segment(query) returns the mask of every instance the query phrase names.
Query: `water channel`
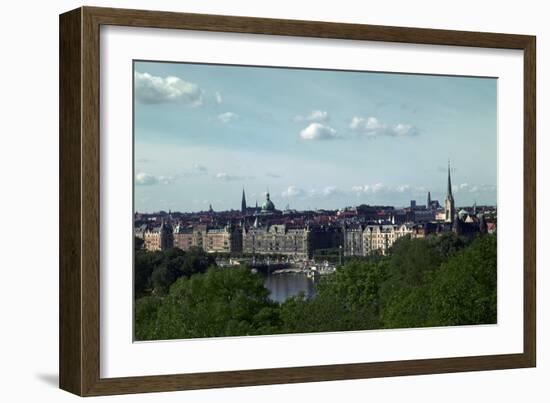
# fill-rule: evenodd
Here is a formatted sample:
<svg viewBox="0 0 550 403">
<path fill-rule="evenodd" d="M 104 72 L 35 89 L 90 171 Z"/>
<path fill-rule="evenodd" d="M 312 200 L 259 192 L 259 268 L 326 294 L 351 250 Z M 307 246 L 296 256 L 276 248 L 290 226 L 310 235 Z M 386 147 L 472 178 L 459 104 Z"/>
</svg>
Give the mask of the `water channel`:
<svg viewBox="0 0 550 403">
<path fill-rule="evenodd" d="M 314 281 L 317 281 L 303 273 L 281 273 L 277 274 L 270 274 L 265 276 L 264 281 L 264 285 L 270 292 L 270 299 L 280 303 L 293 296 L 297 295 L 301 292 L 303 292 L 306 298 L 314 297 L 315 293 Z"/>
</svg>

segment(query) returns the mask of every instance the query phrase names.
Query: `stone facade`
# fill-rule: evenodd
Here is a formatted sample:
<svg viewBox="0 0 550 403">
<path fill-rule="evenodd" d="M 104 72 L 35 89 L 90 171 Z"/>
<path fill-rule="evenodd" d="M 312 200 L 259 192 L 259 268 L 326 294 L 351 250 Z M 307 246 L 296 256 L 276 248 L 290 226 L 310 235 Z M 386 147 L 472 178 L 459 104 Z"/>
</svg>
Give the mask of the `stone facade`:
<svg viewBox="0 0 550 403">
<path fill-rule="evenodd" d="M 174 240 L 174 246 L 184 250 L 188 250 L 192 247 L 198 247 L 209 253 L 242 253 L 242 232 L 238 227 L 229 225 L 221 228 L 210 228 L 205 225 L 198 225 L 193 227 L 186 227 L 176 226 L 173 236 Z"/>
<path fill-rule="evenodd" d="M 291 256 L 297 258 L 308 258 L 311 253 L 311 233 L 309 228 L 290 228 L 283 224 L 278 224 L 262 227 L 254 227 L 246 228 L 243 232 L 242 243 L 243 253 L 248 254 L 270 254 Z"/>
<path fill-rule="evenodd" d="M 386 225 L 382 224 L 380 225 L 367 225 L 363 233 L 363 251 L 365 256 L 370 254 L 377 253 L 384 255 L 386 255 L 397 239 L 406 236 L 415 237 L 416 233 L 414 226 L 409 224 L 395 225 Z"/>
<path fill-rule="evenodd" d="M 143 233 L 144 248 L 149 251 L 159 251 L 168 249 L 173 247 L 174 238 L 173 237 L 172 227 L 170 225 L 163 222 L 160 226 L 145 229 Z"/>
<path fill-rule="evenodd" d="M 174 236 L 174 247 L 184 250 L 189 250 L 191 247 L 196 246 L 194 240 L 194 233 L 193 228 L 184 228 L 180 226 L 176 226 L 173 236 Z"/>
<path fill-rule="evenodd" d="M 363 247 L 363 226 L 359 224 L 355 225 L 344 225 L 342 230 L 343 246 L 343 250 L 344 256 L 361 256 L 364 254 Z"/>
</svg>

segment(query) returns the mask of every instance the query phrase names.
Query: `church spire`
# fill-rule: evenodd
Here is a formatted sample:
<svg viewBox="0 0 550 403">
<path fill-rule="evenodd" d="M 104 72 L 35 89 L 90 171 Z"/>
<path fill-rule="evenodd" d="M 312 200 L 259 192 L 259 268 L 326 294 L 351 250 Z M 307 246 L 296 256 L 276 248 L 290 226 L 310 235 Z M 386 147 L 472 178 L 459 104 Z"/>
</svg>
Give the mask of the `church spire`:
<svg viewBox="0 0 550 403">
<path fill-rule="evenodd" d="M 447 197 L 452 198 L 452 191 L 451 176 L 450 159 L 448 162 L 448 182 Z"/>
<path fill-rule="evenodd" d="M 246 214 L 247 207 L 246 202 L 245 191 L 243 186 L 242 194 L 241 209 L 241 211 L 243 215 Z"/>
<path fill-rule="evenodd" d="M 445 199 L 445 221 L 449 223 L 453 221 L 455 214 L 455 208 L 454 199 L 452 193 L 451 174 L 450 161 L 449 159 L 448 166 L 448 182 L 447 195 Z"/>
</svg>

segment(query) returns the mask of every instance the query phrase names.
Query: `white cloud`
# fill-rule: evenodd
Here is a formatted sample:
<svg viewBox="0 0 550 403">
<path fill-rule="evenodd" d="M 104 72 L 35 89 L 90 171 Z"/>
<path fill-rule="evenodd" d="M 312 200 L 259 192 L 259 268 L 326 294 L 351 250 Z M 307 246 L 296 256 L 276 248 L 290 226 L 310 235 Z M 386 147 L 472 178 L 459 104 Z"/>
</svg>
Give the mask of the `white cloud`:
<svg viewBox="0 0 550 403">
<path fill-rule="evenodd" d="M 453 192 L 462 193 L 462 192 L 467 193 L 492 193 L 496 192 L 496 185 L 480 184 L 474 185 L 466 183 L 463 183 L 459 185 L 453 185 Z"/>
<path fill-rule="evenodd" d="M 176 103 L 186 104 L 192 106 L 198 106 L 202 104 L 202 100 L 203 92 L 197 84 L 187 82 L 177 77 L 171 76 L 164 77 L 154 76 L 148 73 L 141 73 L 136 71 L 134 75 L 135 89 L 135 95 L 137 100 L 145 104 Z"/>
<path fill-rule="evenodd" d="M 240 176 L 235 175 L 231 175 L 225 172 L 220 172 L 215 175 L 215 179 L 223 181 L 237 181 L 247 179 L 247 178 Z"/>
<path fill-rule="evenodd" d="M 400 185 L 396 187 L 396 189 L 399 193 L 403 193 L 408 192 L 412 189 L 411 188 L 409 185 Z"/>
<path fill-rule="evenodd" d="M 170 176 L 156 176 L 143 172 L 139 172 L 135 178 L 135 184 L 139 186 L 144 186 L 155 185 L 159 184 L 166 185 L 170 184 L 174 182 L 174 177 Z"/>
<path fill-rule="evenodd" d="M 369 137 L 387 136 L 396 137 L 414 136 L 418 134 L 418 130 L 413 125 L 401 123 L 394 125 L 385 124 L 375 117 L 369 117 L 365 118 L 354 116 L 349 125 L 350 129 L 364 136 Z"/>
<path fill-rule="evenodd" d="M 309 113 L 309 114 L 305 116 L 299 115 L 294 118 L 295 121 L 300 122 L 306 121 L 307 122 L 328 122 L 329 120 L 329 115 L 327 111 L 318 110 L 314 110 Z"/>
<path fill-rule="evenodd" d="M 142 172 L 141 172 L 136 175 L 135 181 L 136 185 L 152 185 L 157 183 L 157 180 L 155 176 Z"/>
<path fill-rule="evenodd" d="M 304 129 L 300 133 L 300 137 L 304 140 L 327 140 L 334 139 L 338 138 L 336 130 L 335 130 L 329 126 L 316 122 L 310 124 Z"/>
<path fill-rule="evenodd" d="M 225 124 L 230 122 L 233 121 L 238 118 L 238 115 L 232 112 L 226 112 L 219 114 L 218 117 L 217 117 L 219 121 Z"/>
<path fill-rule="evenodd" d="M 352 191 L 356 192 L 357 193 L 362 193 L 369 194 L 380 193 L 388 190 L 388 186 L 384 185 L 380 183 L 375 183 L 377 184 L 367 185 L 357 185 L 352 187 Z"/>
<path fill-rule="evenodd" d="M 322 194 L 325 196 L 332 196 L 338 194 L 339 194 L 339 189 L 333 186 L 326 186 L 326 187 L 322 189 Z"/>
<path fill-rule="evenodd" d="M 378 193 L 383 192 L 388 190 L 388 186 L 384 185 L 380 183 L 377 183 L 369 187 L 366 184 L 366 189 L 371 191 L 373 193 Z"/>
<path fill-rule="evenodd" d="M 304 190 L 293 185 L 291 185 L 281 193 L 282 197 L 287 198 L 291 198 L 304 196 L 306 193 Z"/>
<path fill-rule="evenodd" d="M 220 104 L 223 102 L 223 98 L 221 93 L 220 92 L 216 92 L 215 95 L 216 101 L 219 105 Z"/>
<path fill-rule="evenodd" d="M 413 191 L 417 191 L 419 189 L 414 189 L 408 184 L 393 186 L 386 185 L 381 183 L 377 183 L 370 185 L 360 185 L 352 186 L 352 192 L 359 194 L 382 194 L 401 193 L 405 193 Z"/>
</svg>

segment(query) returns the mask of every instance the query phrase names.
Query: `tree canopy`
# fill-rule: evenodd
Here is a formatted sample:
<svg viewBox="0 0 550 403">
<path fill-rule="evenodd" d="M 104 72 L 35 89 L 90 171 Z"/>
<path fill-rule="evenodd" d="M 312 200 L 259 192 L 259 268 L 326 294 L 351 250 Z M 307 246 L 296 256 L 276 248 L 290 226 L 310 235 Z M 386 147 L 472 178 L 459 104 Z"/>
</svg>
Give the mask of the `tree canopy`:
<svg viewBox="0 0 550 403">
<path fill-rule="evenodd" d="M 253 273 L 248 267 L 234 268 L 217 268 L 213 257 L 197 249 L 186 252 L 176 249 L 160 252 L 136 251 L 135 280 L 136 290 L 135 319 L 136 339 L 143 340 L 313 332 L 485 324 L 496 323 L 497 267 L 496 235 L 480 235 L 472 241 L 452 234 L 422 239 L 402 238 L 395 243 L 388 256 L 380 256 L 374 259 L 350 259 L 334 273 L 322 277 L 316 285 L 316 295 L 308 299 L 302 294 L 280 303 L 271 301 L 260 274 Z"/>
</svg>

